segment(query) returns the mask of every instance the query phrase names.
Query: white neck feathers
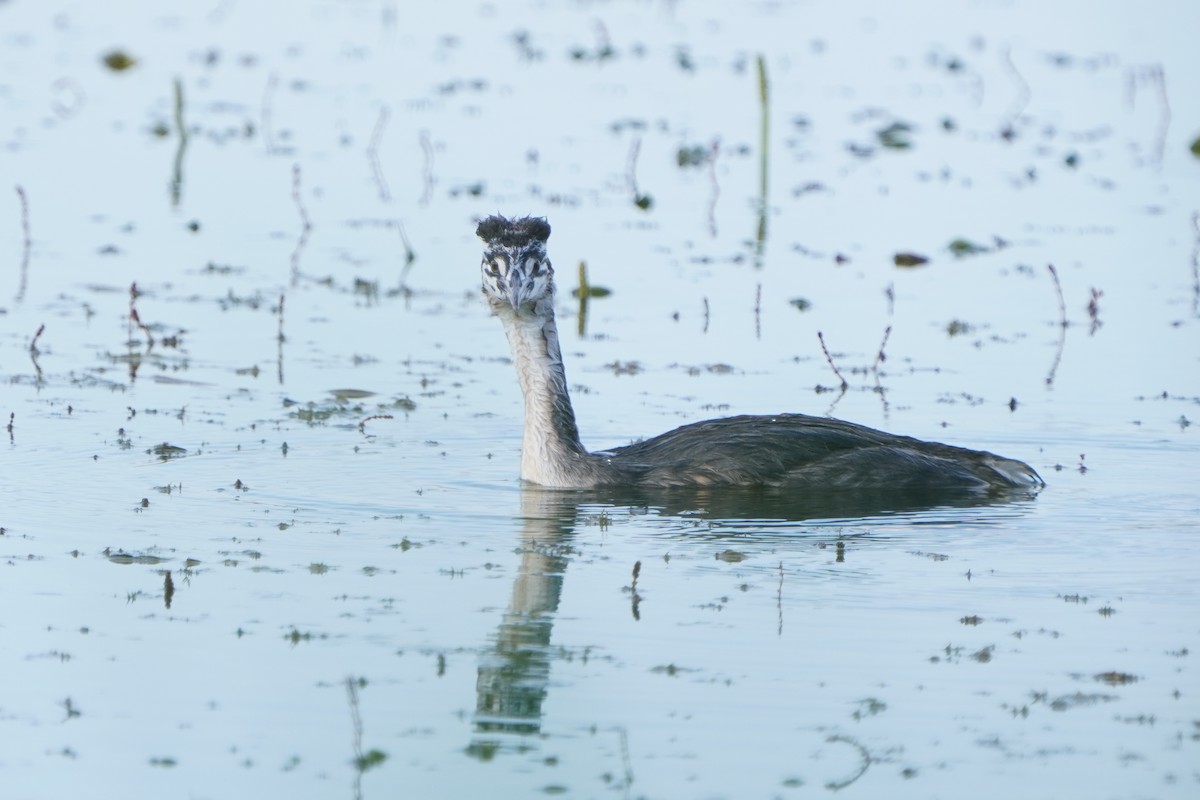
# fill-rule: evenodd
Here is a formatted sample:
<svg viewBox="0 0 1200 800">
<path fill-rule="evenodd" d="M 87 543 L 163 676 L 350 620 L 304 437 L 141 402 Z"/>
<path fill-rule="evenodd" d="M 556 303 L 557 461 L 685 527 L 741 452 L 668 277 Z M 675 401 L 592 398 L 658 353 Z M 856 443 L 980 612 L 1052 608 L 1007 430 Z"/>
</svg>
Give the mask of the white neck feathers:
<svg viewBox="0 0 1200 800">
<path fill-rule="evenodd" d="M 592 485 L 592 481 L 584 479 L 590 458 L 580 440 L 570 400 L 553 311 L 551 297 L 541 301 L 529 312 L 521 313 L 501 304 L 493 304 L 493 308 L 504 324 L 525 402 L 525 414 L 521 474 L 523 479 L 543 485 L 565 487 Z"/>
</svg>

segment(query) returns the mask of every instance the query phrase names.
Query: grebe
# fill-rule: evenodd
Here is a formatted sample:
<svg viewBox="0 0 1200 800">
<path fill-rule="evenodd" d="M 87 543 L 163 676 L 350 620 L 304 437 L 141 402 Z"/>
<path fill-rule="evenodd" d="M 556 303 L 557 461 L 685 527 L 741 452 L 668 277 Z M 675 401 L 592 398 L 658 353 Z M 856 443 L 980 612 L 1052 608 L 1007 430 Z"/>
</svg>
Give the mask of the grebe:
<svg viewBox="0 0 1200 800">
<path fill-rule="evenodd" d="M 554 274 L 546 250 L 551 228 L 543 217 L 507 218 L 491 215 L 478 224 L 477 235 L 485 244 L 482 265 L 482 292 L 493 312 L 504 324 L 525 402 L 521 479 L 548 487 L 583 489 L 602 487 L 661 489 L 678 487 L 758 486 L 818 492 L 832 490 L 958 490 L 981 491 L 1043 487 L 1043 481 L 1034 469 L 1022 462 L 988 453 L 895 435 L 840 420 L 796 414 L 736 416 L 685 425 L 653 438 L 604 451 L 590 452 L 581 443 L 567 385 L 554 312 Z"/>
</svg>

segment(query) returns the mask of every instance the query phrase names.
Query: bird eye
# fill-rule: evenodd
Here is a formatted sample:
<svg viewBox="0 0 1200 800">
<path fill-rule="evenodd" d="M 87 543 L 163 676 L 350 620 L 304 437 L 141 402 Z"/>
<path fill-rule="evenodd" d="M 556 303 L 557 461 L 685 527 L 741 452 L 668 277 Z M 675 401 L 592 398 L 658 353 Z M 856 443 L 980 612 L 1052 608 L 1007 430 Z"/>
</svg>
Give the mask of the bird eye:
<svg viewBox="0 0 1200 800">
<path fill-rule="evenodd" d="M 537 276 L 544 271 L 549 269 L 549 264 L 548 260 L 532 258 L 526 262 L 528 274 L 532 276 Z"/>
<path fill-rule="evenodd" d="M 484 259 L 482 266 L 485 271 L 490 275 L 495 276 L 499 276 L 500 269 L 499 264 L 496 260 L 490 259 Z"/>
</svg>

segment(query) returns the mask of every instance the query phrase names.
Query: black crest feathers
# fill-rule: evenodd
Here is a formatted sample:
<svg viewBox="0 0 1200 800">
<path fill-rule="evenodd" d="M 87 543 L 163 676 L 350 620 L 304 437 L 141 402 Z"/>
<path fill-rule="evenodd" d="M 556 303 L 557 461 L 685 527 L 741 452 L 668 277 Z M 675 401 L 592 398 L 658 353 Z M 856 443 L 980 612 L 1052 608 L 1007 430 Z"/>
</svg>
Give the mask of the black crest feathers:
<svg viewBox="0 0 1200 800">
<path fill-rule="evenodd" d="M 544 217 L 529 217 L 510 219 L 497 215 L 492 215 L 479 222 L 476 233 L 479 238 L 489 245 L 499 245 L 509 247 L 517 247 L 533 241 L 547 242 L 551 230 L 550 225 Z"/>
</svg>

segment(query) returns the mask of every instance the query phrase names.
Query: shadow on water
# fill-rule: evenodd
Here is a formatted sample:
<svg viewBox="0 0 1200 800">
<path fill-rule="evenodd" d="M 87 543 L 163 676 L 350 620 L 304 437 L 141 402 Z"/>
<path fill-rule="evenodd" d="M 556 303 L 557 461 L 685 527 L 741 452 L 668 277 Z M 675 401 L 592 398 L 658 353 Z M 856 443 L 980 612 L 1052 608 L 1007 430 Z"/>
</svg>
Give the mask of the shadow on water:
<svg viewBox="0 0 1200 800">
<path fill-rule="evenodd" d="M 684 516 L 723 522 L 729 527 L 769 526 L 779 522 L 843 521 L 864 523 L 902 515 L 916 522 L 986 523 L 997 519 L 996 511 L 1028 508 L 1038 492 L 1027 490 L 983 493 L 935 491 L 875 492 L 833 492 L 809 497 L 768 489 L 733 489 L 656 492 L 607 490 L 565 491 L 526 486 L 522 489 L 520 559 L 509 604 L 489 645 L 483 650 L 478 668 L 474 737 L 466 752 L 484 761 L 502 750 L 521 747 L 520 740 L 541 734 L 542 706 L 549 692 L 551 663 L 559 654 L 551 645 L 552 629 L 572 551 L 572 539 L 588 519 L 594 518 L 598 508 L 634 508 L 664 518 Z M 718 527 L 706 535 L 732 535 Z"/>
</svg>

